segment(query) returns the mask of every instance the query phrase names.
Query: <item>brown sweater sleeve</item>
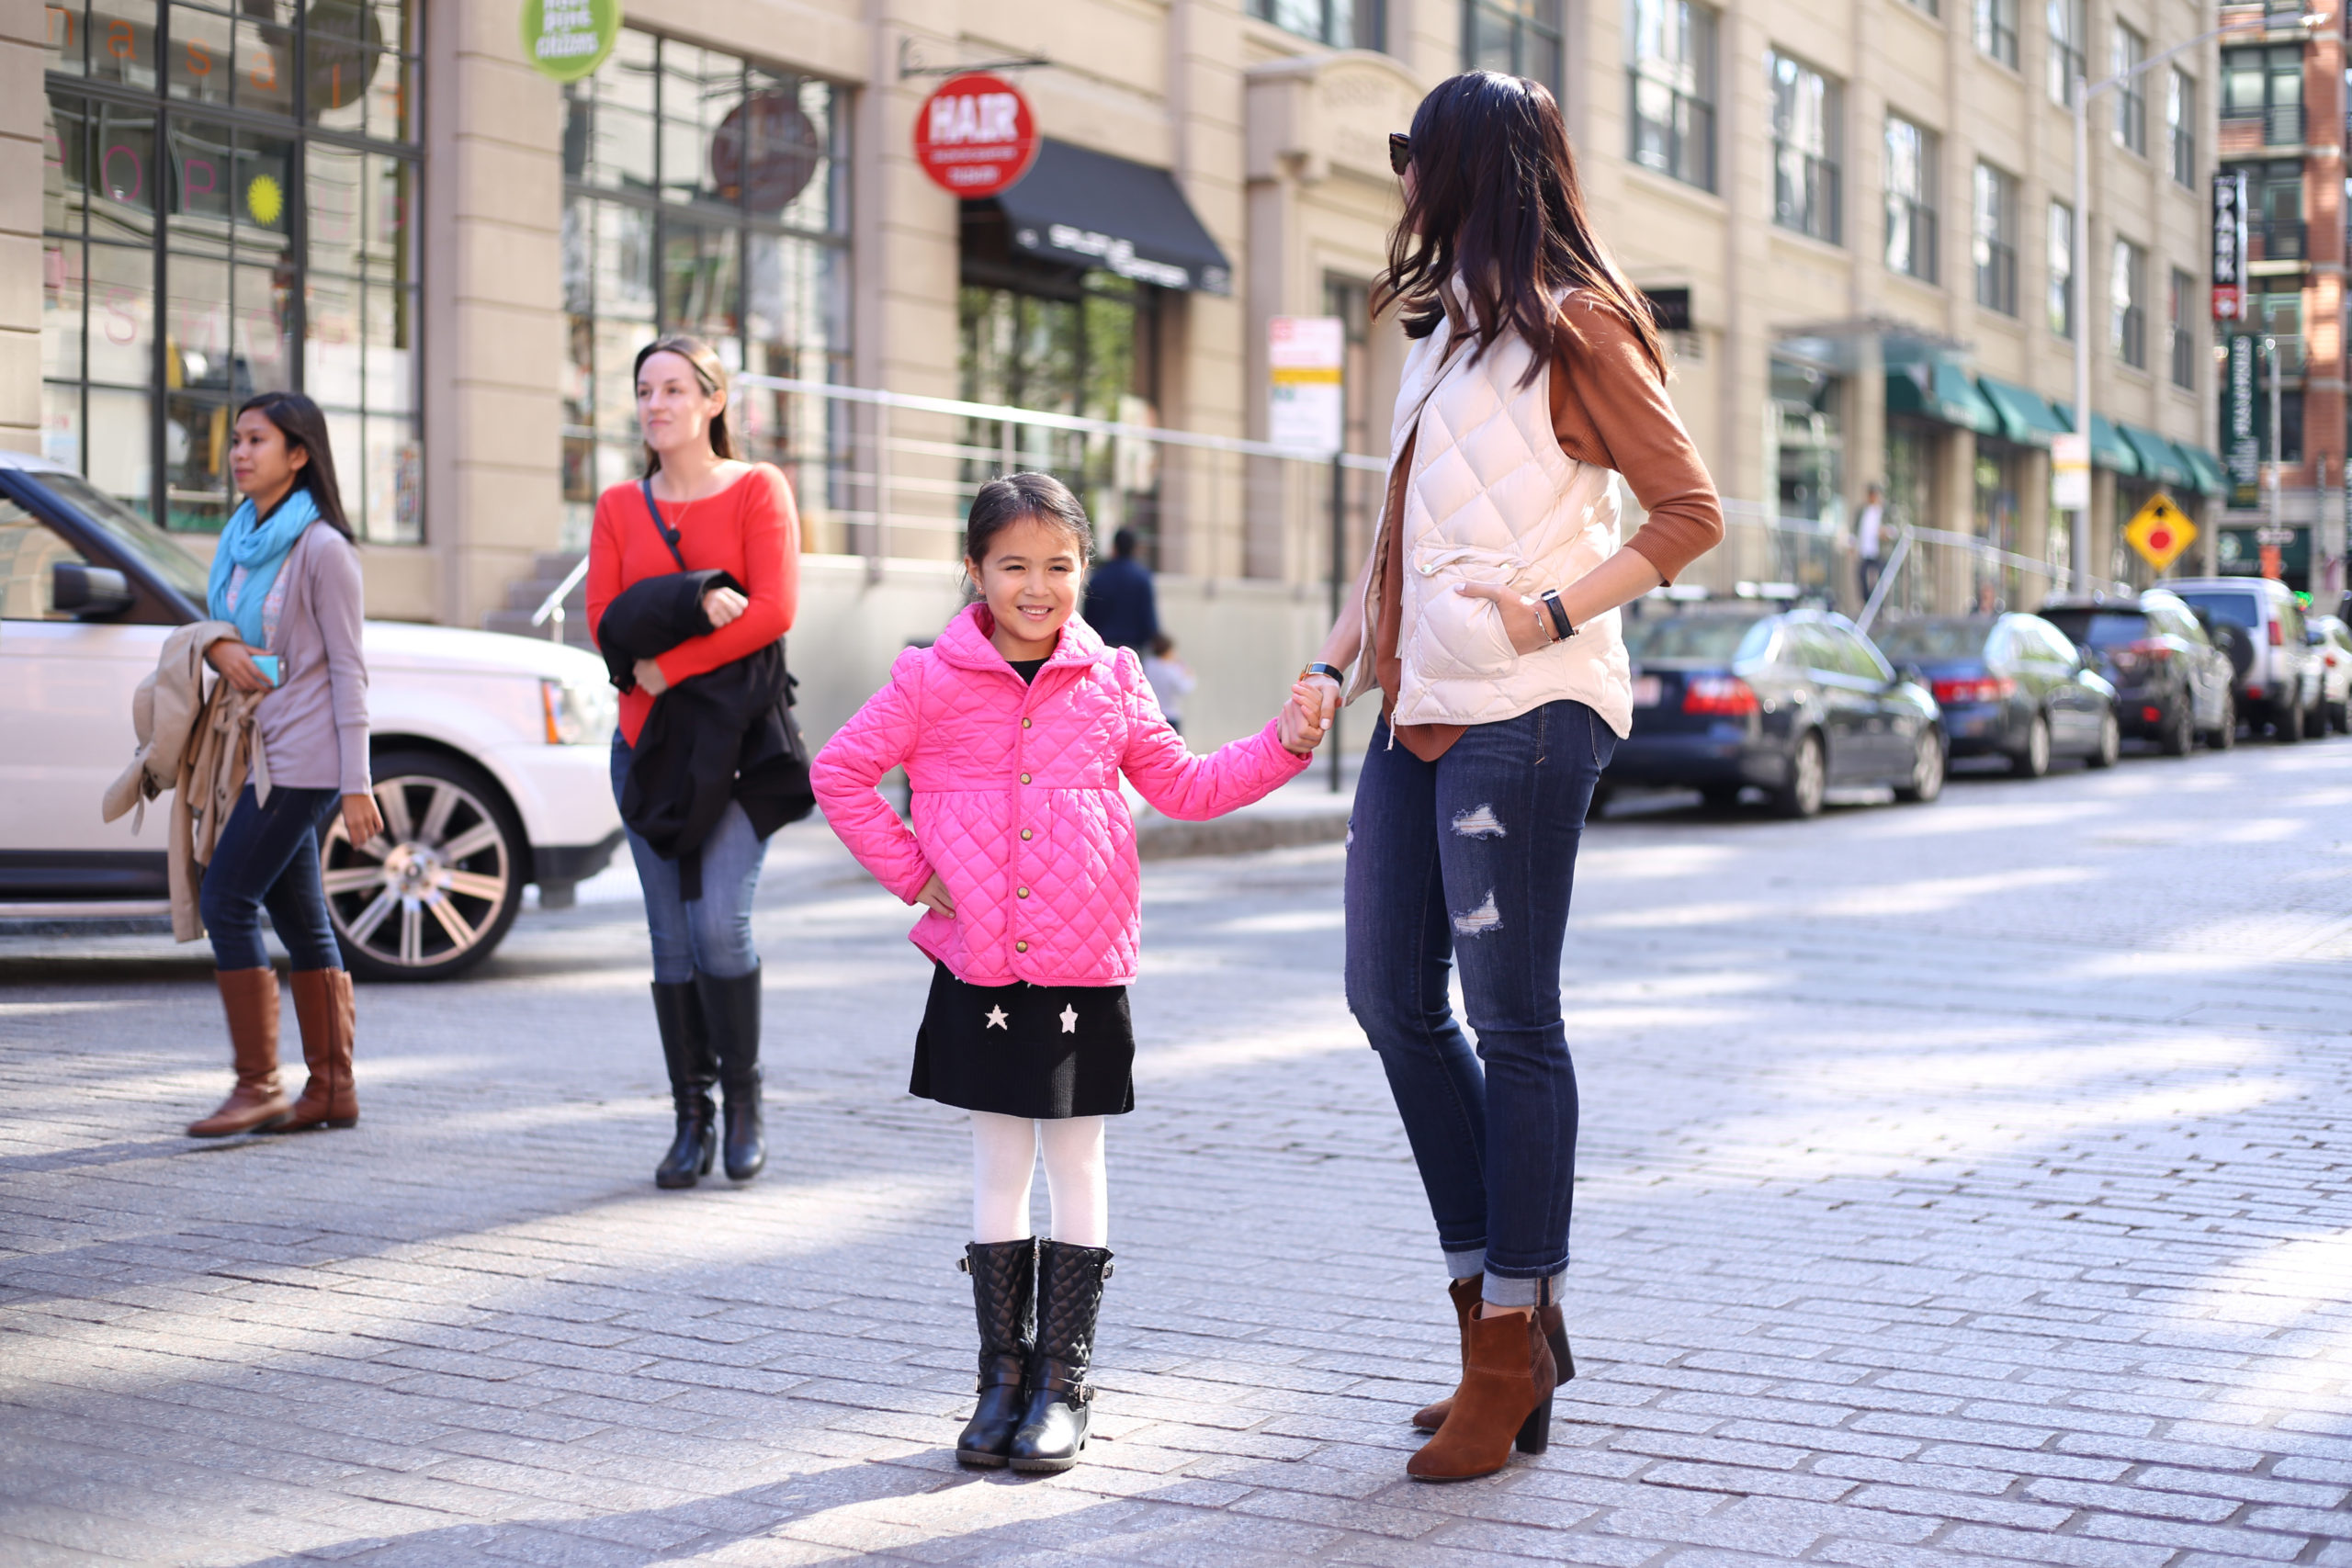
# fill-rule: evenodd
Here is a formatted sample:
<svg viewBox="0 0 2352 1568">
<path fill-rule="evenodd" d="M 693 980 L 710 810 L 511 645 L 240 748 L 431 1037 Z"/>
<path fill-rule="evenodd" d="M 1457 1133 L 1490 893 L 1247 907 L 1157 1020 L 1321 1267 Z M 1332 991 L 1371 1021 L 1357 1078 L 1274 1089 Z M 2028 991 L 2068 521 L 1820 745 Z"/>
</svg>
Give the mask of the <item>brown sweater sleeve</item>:
<svg viewBox="0 0 2352 1568">
<path fill-rule="evenodd" d="M 1632 326 L 1618 310 L 1586 291 L 1570 294 L 1565 305 L 1568 338 L 1551 378 L 1551 410 L 1556 437 L 1568 458 L 1607 467 L 1623 476 L 1648 517 L 1626 545 L 1647 558 L 1667 583 L 1723 538 L 1724 530 L 1719 495 Z"/>
</svg>

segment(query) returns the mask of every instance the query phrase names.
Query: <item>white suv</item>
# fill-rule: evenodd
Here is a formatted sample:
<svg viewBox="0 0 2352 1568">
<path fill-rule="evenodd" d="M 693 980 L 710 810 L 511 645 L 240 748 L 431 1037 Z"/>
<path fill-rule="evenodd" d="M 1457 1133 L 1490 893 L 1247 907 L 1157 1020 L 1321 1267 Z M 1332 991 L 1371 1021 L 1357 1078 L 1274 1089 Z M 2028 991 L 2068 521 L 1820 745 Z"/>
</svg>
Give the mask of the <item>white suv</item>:
<svg viewBox="0 0 2352 1568">
<path fill-rule="evenodd" d="M 322 839 L 330 913 L 351 969 L 362 977 L 428 979 L 455 976 L 487 957 L 513 924 L 526 884 L 537 884 L 544 908 L 569 903 L 573 885 L 605 866 L 623 838 L 607 771 L 616 702 L 601 660 L 577 648 L 481 631 L 370 621 L 365 626 L 375 788 L 387 828 L 371 844 L 352 846 L 337 816 Z M 173 627 L 202 617 L 207 571 L 167 534 L 48 459 L 0 452 L 0 919 L 123 919 L 167 913 L 163 816 L 153 808 L 137 837 L 130 817 L 104 824 L 99 797 L 134 751 L 130 698 Z"/>
<path fill-rule="evenodd" d="M 2185 601 L 2210 622 L 2217 643 L 2230 654 L 2235 672 L 2234 692 L 2238 715 L 2257 735 L 2267 721 L 2278 741 L 2290 743 L 2327 734 L 2323 686 L 2324 661 L 2308 639 L 2301 609 L 2293 592 L 2278 581 L 2258 577 L 2238 576 L 2164 581 L 2160 586 Z"/>
</svg>

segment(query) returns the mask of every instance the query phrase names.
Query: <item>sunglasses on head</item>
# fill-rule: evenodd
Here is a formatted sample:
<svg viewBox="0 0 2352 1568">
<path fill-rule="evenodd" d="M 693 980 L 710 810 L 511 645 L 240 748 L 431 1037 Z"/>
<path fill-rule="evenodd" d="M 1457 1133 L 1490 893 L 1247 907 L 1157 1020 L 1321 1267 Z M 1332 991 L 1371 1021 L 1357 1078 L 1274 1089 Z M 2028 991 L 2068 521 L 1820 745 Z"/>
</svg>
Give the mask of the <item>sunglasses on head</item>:
<svg viewBox="0 0 2352 1568">
<path fill-rule="evenodd" d="M 1388 158 L 1394 173 L 1400 176 L 1405 173 L 1410 163 L 1411 158 L 1409 136 L 1405 133 L 1391 132 L 1387 137 Z"/>
</svg>

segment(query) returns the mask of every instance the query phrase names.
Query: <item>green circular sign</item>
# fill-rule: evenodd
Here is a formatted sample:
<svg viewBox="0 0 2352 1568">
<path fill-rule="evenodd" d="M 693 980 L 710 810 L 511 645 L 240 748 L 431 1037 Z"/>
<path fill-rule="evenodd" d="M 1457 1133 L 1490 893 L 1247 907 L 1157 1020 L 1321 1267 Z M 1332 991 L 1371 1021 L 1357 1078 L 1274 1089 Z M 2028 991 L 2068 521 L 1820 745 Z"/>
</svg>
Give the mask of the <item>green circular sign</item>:
<svg viewBox="0 0 2352 1568">
<path fill-rule="evenodd" d="M 613 50 L 620 26 L 619 0 L 525 0 L 521 9 L 522 39 L 526 57 L 537 71 L 560 82 L 576 82 L 593 73 Z"/>
</svg>

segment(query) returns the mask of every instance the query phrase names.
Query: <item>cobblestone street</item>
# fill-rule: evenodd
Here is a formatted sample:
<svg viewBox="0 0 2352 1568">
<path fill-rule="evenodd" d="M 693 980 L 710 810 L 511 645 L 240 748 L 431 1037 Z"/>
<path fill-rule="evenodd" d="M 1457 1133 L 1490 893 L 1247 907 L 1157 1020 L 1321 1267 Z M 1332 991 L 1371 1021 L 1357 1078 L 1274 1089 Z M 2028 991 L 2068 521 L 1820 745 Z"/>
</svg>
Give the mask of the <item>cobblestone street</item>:
<svg viewBox="0 0 2352 1568">
<path fill-rule="evenodd" d="M 226 1050 L 206 953 L 147 937 L 0 941 L 0 1560 L 9 1563 L 1028 1563 L 1474 1565 L 1519 1560 L 1654 1568 L 1792 1562 L 2158 1568 L 2248 1562 L 2352 1564 L 2352 741 L 2069 771 L 2036 784 L 1963 777 L 1935 807 L 1836 809 L 1812 824 L 1637 803 L 1586 835 L 1567 971 L 1585 1122 L 1568 1320 L 1581 1376 L 1560 1392 L 1550 1451 L 1482 1482 L 1428 1487 L 1404 1478 L 1411 1410 L 1452 1384 L 1453 1334 L 1426 1210 L 1385 1084 L 1340 995 L 1339 845 L 1149 864 L 1136 1111 L 1111 1129 L 1114 1249 L 1088 1461 L 1059 1478 L 960 1472 L 947 1451 L 972 1394 L 963 1120 L 903 1090 L 928 965 L 901 938 L 910 918 L 811 823 L 775 840 L 762 896 L 772 1163 L 757 1183 L 661 1194 L 650 1183 L 668 1130 L 639 909 L 623 897 L 526 917 L 498 957 L 467 983 L 360 990 L 360 1126 L 350 1133 L 199 1145 L 179 1134 L 226 1087 Z"/>
</svg>

